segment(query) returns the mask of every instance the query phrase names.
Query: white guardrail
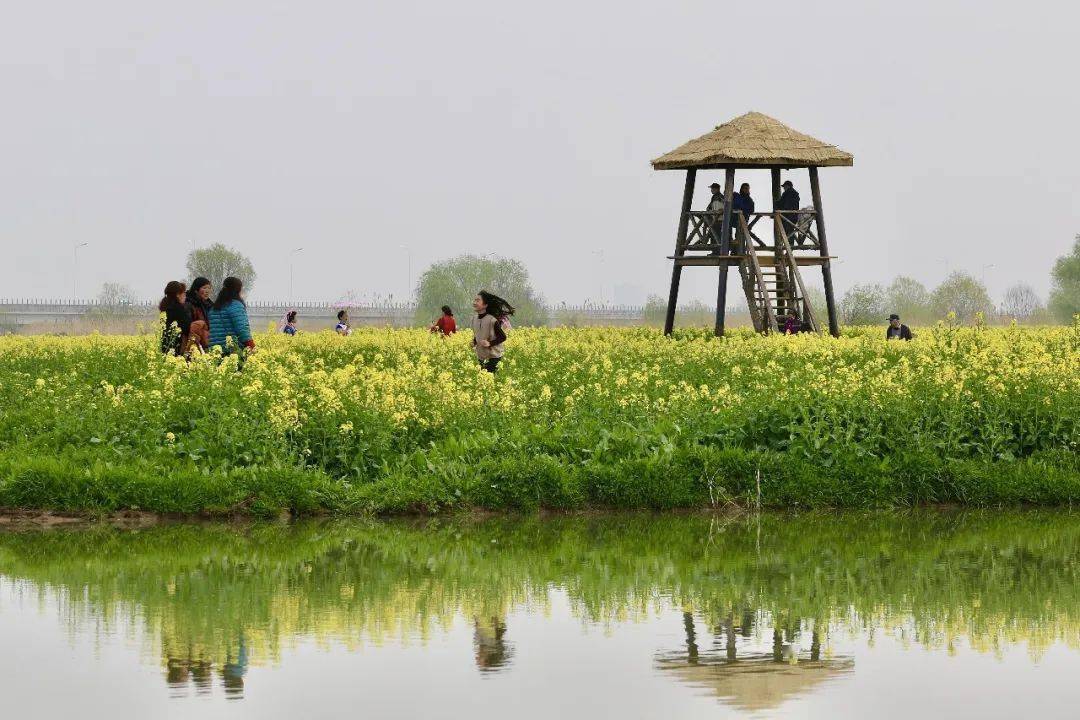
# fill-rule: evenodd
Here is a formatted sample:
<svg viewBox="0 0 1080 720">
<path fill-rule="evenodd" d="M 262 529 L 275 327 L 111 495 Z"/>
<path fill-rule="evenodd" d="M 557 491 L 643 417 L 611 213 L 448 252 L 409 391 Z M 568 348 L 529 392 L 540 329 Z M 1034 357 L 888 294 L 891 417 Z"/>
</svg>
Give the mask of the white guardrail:
<svg viewBox="0 0 1080 720">
<path fill-rule="evenodd" d="M 9 331 L 25 326 L 69 323 L 78 321 L 131 320 L 151 321 L 157 317 L 156 303 L 145 301 L 122 303 L 110 303 L 93 300 L 29 299 L 0 299 L 0 331 Z M 353 325 L 409 326 L 414 324 L 415 306 L 409 303 L 388 303 L 372 304 L 341 302 L 298 301 L 294 302 L 255 301 L 247 303 L 248 312 L 253 326 L 261 328 L 268 323 L 278 321 L 289 308 L 298 310 L 302 323 L 312 326 L 333 325 L 338 310 L 347 309 Z M 586 322 L 620 324 L 637 324 L 645 319 L 645 306 L 621 305 L 570 305 L 565 303 L 548 307 L 551 322 Z"/>
</svg>

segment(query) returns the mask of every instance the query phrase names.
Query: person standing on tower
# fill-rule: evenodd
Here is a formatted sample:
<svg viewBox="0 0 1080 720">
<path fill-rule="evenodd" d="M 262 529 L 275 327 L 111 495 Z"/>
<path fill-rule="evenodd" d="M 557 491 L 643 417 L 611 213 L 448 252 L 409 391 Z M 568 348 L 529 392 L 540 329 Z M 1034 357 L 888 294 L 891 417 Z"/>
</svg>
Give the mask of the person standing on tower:
<svg viewBox="0 0 1080 720">
<path fill-rule="evenodd" d="M 709 186 L 711 194 L 706 210 L 708 212 L 714 212 L 718 213 L 723 211 L 724 205 L 724 198 L 722 188 L 719 183 L 714 182 Z"/>
<path fill-rule="evenodd" d="M 791 181 L 787 180 L 782 185 L 782 192 L 777 201 L 776 209 L 782 211 L 781 217 L 781 226 L 789 243 L 795 243 L 797 236 L 798 212 L 800 208 L 800 198 Z M 801 241 L 798 246 L 802 246 Z"/>
<path fill-rule="evenodd" d="M 714 182 L 709 186 L 711 193 L 705 212 L 714 214 L 707 219 L 705 225 L 711 229 L 711 237 L 704 235 L 694 244 L 699 246 L 720 245 L 720 231 L 725 203 L 723 192 L 720 184 Z"/>
<path fill-rule="evenodd" d="M 743 182 L 738 193 L 734 195 L 732 203 L 733 214 L 731 221 L 731 231 L 733 237 L 738 237 L 738 232 L 739 222 L 738 218 L 733 212 L 737 211 L 741 212 L 748 226 L 752 218 L 750 217 L 755 211 L 755 205 L 750 193 L 750 185 Z"/>
<path fill-rule="evenodd" d="M 755 212 L 755 204 L 750 194 L 750 185 L 744 182 L 740 187 L 739 191 L 733 198 L 732 207 L 733 211 L 741 211 L 749 224 L 750 219 L 749 216 Z"/>
</svg>

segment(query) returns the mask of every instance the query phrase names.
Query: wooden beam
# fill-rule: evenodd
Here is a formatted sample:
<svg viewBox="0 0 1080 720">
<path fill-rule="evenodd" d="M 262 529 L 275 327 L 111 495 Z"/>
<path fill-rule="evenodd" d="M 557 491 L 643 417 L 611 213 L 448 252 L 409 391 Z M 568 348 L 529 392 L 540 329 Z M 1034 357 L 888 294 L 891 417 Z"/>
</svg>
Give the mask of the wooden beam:
<svg viewBox="0 0 1080 720">
<path fill-rule="evenodd" d="M 677 231 L 675 257 L 679 257 L 683 254 L 686 242 L 687 231 L 696 178 L 696 170 L 692 168 L 687 170 L 683 197 Z M 664 335 L 670 335 L 673 330 L 682 269 L 682 265 L 678 261 L 674 262 L 664 329 Z"/>
<path fill-rule="evenodd" d="M 721 232 L 721 242 L 720 253 L 721 257 L 730 255 L 730 237 L 732 218 L 732 207 L 734 190 L 735 172 L 733 168 L 727 168 L 725 174 L 725 206 Z M 720 264 L 714 332 L 715 336 L 720 337 L 724 336 L 728 269 L 729 264 L 725 262 Z"/>
<path fill-rule="evenodd" d="M 667 258 L 683 266 L 716 266 L 725 264 L 733 266 L 747 259 L 747 254 L 736 254 L 725 256 L 714 254 L 695 254 L 697 255 L 667 256 Z M 835 259 L 835 256 L 823 257 L 816 255 L 812 256 L 794 256 L 797 267 L 821 265 L 831 259 Z M 759 263 L 763 266 L 774 267 L 777 261 L 774 255 L 757 256 Z"/>
<path fill-rule="evenodd" d="M 809 167 L 809 174 L 813 201 L 815 212 L 815 221 L 819 248 L 821 257 L 826 258 L 822 265 L 823 280 L 828 313 L 830 334 L 836 337 L 840 336 L 835 301 L 828 247 L 826 237 L 817 167 Z"/>
</svg>

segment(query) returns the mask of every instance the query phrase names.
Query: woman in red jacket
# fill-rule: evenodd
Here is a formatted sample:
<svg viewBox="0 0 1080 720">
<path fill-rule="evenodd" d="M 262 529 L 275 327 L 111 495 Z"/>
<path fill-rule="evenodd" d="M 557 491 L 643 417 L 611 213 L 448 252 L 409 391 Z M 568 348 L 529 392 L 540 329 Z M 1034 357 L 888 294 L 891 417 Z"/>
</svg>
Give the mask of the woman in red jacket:
<svg viewBox="0 0 1080 720">
<path fill-rule="evenodd" d="M 445 305 L 441 308 L 443 314 L 429 327 L 432 333 L 438 332 L 443 336 L 448 336 L 456 332 L 456 322 L 452 310 L 449 306 Z"/>
</svg>

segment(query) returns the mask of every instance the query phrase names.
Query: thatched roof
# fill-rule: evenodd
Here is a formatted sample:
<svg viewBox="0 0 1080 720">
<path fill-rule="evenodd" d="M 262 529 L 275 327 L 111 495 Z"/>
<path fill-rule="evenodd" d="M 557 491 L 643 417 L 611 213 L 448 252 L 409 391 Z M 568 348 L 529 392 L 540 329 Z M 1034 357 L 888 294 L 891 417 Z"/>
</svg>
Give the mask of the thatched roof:
<svg viewBox="0 0 1080 720">
<path fill-rule="evenodd" d="M 680 660 L 674 658 L 657 660 L 657 668 L 670 672 L 682 682 L 694 687 L 703 689 L 731 706 L 750 712 L 759 712 L 775 709 L 789 699 L 808 695 L 819 685 L 839 678 L 854 671 L 854 660 L 850 658 L 839 658 L 821 661 L 777 662 L 769 655 L 730 662 L 712 662 L 701 664 L 688 664 L 684 658 Z"/>
<path fill-rule="evenodd" d="M 790 166 L 798 167 L 817 166 L 850 166 L 854 163 L 852 155 L 836 147 L 794 130 L 775 119 L 757 112 L 749 112 L 717 127 L 713 131 L 693 140 L 652 161 L 654 170 L 679 169 L 724 166 L 749 167 Z"/>
</svg>

